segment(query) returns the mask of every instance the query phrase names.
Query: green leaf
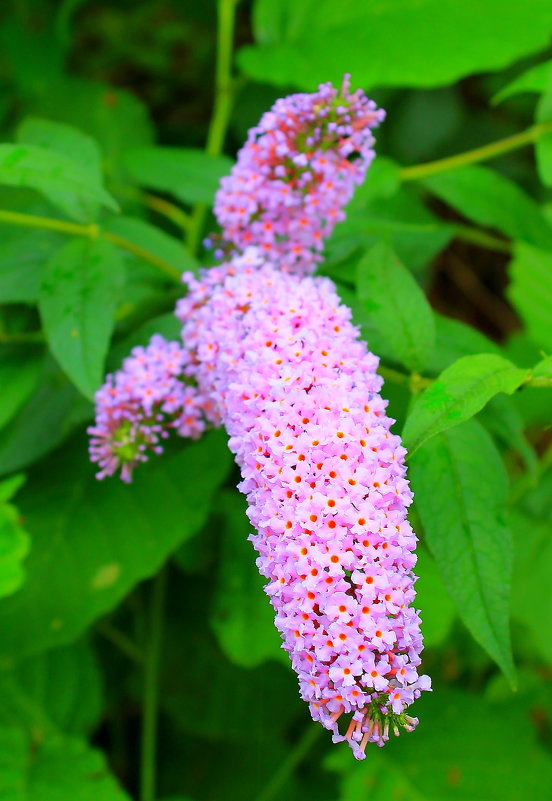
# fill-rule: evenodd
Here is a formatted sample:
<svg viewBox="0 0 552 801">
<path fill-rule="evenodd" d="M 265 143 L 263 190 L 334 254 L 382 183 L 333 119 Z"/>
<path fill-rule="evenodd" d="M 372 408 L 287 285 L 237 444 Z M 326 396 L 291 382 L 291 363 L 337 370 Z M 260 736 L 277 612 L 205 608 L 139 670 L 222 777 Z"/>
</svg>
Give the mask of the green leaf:
<svg viewBox="0 0 552 801">
<path fill-rule="evenodd" d="M 184 246 L 182 242 L 159 228 L 141 219 L 123 216 L 111 217 L 104 226 L 105 230 L 116 234 L 128 240 L 139 247 L 152 253 L 160 258 L 180 272 L 189 271 L 197 271 L 199 267 L 198 263 Z"/>
<path fill-rule="evenodd" d="M 0 797 L 6 801 L 66 801 L 70 799 L 74 801 L 130 801 L 130 797 L 122 790 L 109 772 L 103 755 L 80 739 L 57 736 L 52 737 L 37 745 L 27 741 L 23 733 L 14 727 L 0 731 Z"/>
<path fill-rule="evenodd" d="M 541 251 L 523 243 L 518 243 L 515 249 L 514 257 L 510 265 L 510 274 L 511 282 L 507 289 L 508 297 L 524 321 L 528 334 L 537 344 L 552 352 L 552 327 L 550 323 L 550 310 L 552 306 L 552 255 Z"/>
<path fill-rule="evenodd" d="M 256 554 L 247 537 L 251 530 L 246 514 L 247 505 L 244 499 L 234 492 L 223 495 L 216 504 L 225 519 L 221 530 L 222 546 L 219 567 L 219 579 L 215 589 L 214 602 L 210 622 L 222 650 L 230 661 L 241 667 L 250 668 L 258 666 L 267 660 L 282 658 L 287 664 L 288 658 L 281 649 L 281 641 L 274 626 L 274 612 L 263 590 L 264 580 L 259 573 L 255 563 Z"/>
<path fill-rule="evenodd" d="M 20 487 L 23 480 L 23 476 L 15 476 L 10 479 L 0 482 L 0 597 L 4 597 L 12 594 L 22 586 L 26 574 L 22 564 L 29 551 L 30 545 L 29 536 L 21 524 L 21 516 L 18 509 L 13 505 L 7 502 Z"/>
<path fill-rule="evenodd" d="M 539 651 L 548 662 L 552 664 L 552 599 L 550 591 L 550 577 L 552 569 L 552 521 L 535 518 L 526 511 L 516 509 L 509 513 L 509 522 L 514 534 L 515 554 L 512 600 L 512 616 L 527 626 Z M 550 495 L 547 487 L 546 502 L 548 507 Z"/>
<path fill-rule="evenodd" d="M 516 184 L 497 172 L 481 166 L 471 166 L 423 179 L 422 183 L 427 189 L 468 218 L 484 226 L 494 228 L 514 240 L 521 240 L 544 249 L 552 249 L 552 227 L 537 203 Z"/>
<path fill-rule="evenodd" d="M 441 372 L 455 361 L 464 356 L 474 355 L 481 353 L 500 353 L 499 346 L 478 330 L 462 321 L 447 317 L 435 311 L 433 312 L 436 336 L 435 349 L 425 368 L 427 372 L 437 374 Z"/>
<path fill-rule="evenodd" d="M 1 231 L 0 254 L 0 297 L 4 303 L 35 303 L 38 298 L 43 265 L 54 250 L 64 242 L 64 237 L 54 232 L 3 226 Z"/>
<path fill-rule="evenodd" d="M 492 99 L 492 104 L 496 105 L 508 98 L 523 92 L 540 93 L 546 90 L 552 81 L 552 59 L 537 65 L 523 72 L 499 91 Z"/>
<path fill-rule="evenodd" d="M 418 398 L 404 426 L 403 439 L 406 447 L 412 454 L 424 442 L 437 434 L 461 423 L 479 412 L 492 397 L 502 392 L 509 394 L 513 393 L 527 377 L 528 371 L 515 367 L 511 362 L 496 354 L 479 354 L 461 358 L 445 370 L 441 374 Z"/>
<path fill-rule="evenodd" d="M 157 147 L 143 147 L 130 150 L 125 155 L 125 165 L 133 179 L 139 183 L 157 190 L 168 192 L 184 203 L 198 203 L 211 204 L 221 178 L 229 172 L 233 162 L 225 156 L 210 156 L 200 149 Z"/>
<path fill-rule="evenodd" d="M 430 647 L 440 645 L 446 638 L 456 617 L 456 608 L 444 586 L 435 561 L 422 547 L 418 547 L 415 573 L 419 577 L 416 583 L 416 608 L 420 607 L 422 620 L 422 631 L 424 639 L 424 647 Z"/>
<path fill-rule="evenodd" d="M 537 459 L 534 448 L 530 444 L 524 435 L 524 422 L 521 414 L 510 397 L 500 394 L 490 400 L 486 406 L 479 414 L 479 419 L 496 439 L 517 451 L 522 457 L 528 469 L 533 473 L 537 467 Z"/>
<path fill-rule="evenodd" d="M 0 429 L 4 426 L 27 400 L 37 385 L 41 370 L 43 359 L 43 353 L 39 350 L 26 347 L 3 347 L 0 351 L 0 386 L 2 390 L 0 406 Z"/>
<path fill-rule="evenodd" d="M 442 433 L 425 443 L 411 459 L 411 477 L 416 504 L 424 529 L 426 541 L 438 564 L 444 583 L 456 604 L 461 617 L 476 640 L 484 647 L 513 683 L 515 674 L 512 660 L 508 622 L 510 580 L 513 548 L 510 533 L 503 520 L 503 508 L 506 502 L 508 489 L 506 472 L 499 454 L 490 437 L 476 421 L 472 420 L 458 427 Z"/>
<path fill-rule="evenodd" d="M 537 364 L 532 370 L 533 378 L 552 378 L 552 356 L 548 356 Z"/>
<path fill-rule="evenodd" d="M 72 645 L 53 649 L 24 661 L 12 669 L 0 671 L 0 720 L 2 727 L 17 726 L 25 729 L 29 737 L 41 739 L 59 729 L 71 734 L 87 734 L 97 723 L 102 710 L 102 696 L 101 677 L 92 651 L 87 642 L 81 641 Z"/>
<path fill-rule="evenodd" d="M 90 173 L 79 164 L 65 155 L 36 145 L 0 144 L 0 184 L 18 187 L 29 187 L 40 191 L 53 203 L 69 216 L 81 222 L 87 222 L 93 219 L 90 205 L 99 204 L 116 211 L 118 207 L 112 197 L 90 177 Z"/>
<path fill-rule="evenodd" d="M 124 279 L 124 269 L 119 249 L 105 240 L 74 239 L 65 244 L 51 257 L 44 270 L 40 292 L 39 303 L 40 314 L 51 351 L 70 378 L 85 395 L 91 398 L 102 382 L 104 362 L 113 328 L 117 296 Z"/>
<path fill-rule="evenodd" d="M 490 0 L 467 8 L 452 0 L 388 0 L 384 3 L 359 3 L 355 0 L 343 0 L 338 4 L 329 0 L 305 0 L 299 3 L 292 0 L 257 0 L 254 10 L 254 28 L 257 45 L 244 47 L 239 53 L 239 64 L 249 76 L 261 82 L 313 90 L 322 79 L 340 82 L 344 73 L 351 72 L 356 86 L 443 86 L 471 73 L 499 69 L 525 55 L 548 47 L 552 19 L 552 11 L 547 0 L 528 0 L 528 4 L 509 7 L 505 14 L 502 0 Z M 366 58 L 366 47 L 369 40 L 370 57 Z"/>
<path fill-rule="evenodd" d="M 535 143 L 535 152 L 538 172 L 541 180 L 546 186 L 552 186 L 552 131 L 538 137 Z M 552 83 L 549 83 L 547 90 L 541 97 L 537 106 L 536 115 L 537 122 L 542 123 L 552 123 Z"/>
<path fill-rule="evenodd" d="M 434 327 L 431 309 L 423 293 L 412 276 L 399 261 L 393 251 L 385 243 L 380 243 L 370 250 L 359 262 L 357 284 L 359 297 L 373 323 L 387 342 L 398 360 L 412 370 L 420 370 L 430 355 L 434 344 Z"/>
<path fill-rule="evenodd" d="M 196 443 L 188 443 L 176 456 L 166 456 L 137 470 L 132 484 L 128 486 L 116 478 L 98 483 L 86 457 L 86 443 L 78 438 L 76 445 L 56 454 L 52 462 L 43 462 L 21 493 L 18 501 L 34 544 L 27 562 L 27 580 L 20 592 L 0 605 L 0 628 L 3 633 L 0 645 L 0 659 L 13 661 L 75 639 L 94 620 L 114 607 L 137 582 L 155 573 L 161 564 L 180 542 L 193 535 L 205 522 L 217 487 L 225 477 L 231 462 L 223 432 L 211 432 Z"/>
</svg>

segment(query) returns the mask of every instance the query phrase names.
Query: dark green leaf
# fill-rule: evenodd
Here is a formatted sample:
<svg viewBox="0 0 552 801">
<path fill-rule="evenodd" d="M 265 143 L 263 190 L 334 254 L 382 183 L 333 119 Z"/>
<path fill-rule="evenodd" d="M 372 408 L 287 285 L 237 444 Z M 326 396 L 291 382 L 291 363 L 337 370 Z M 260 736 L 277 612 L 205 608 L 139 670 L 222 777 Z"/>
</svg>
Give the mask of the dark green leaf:
<svg viewBox="0 0 552 801">
<path fill-rule="evenodd" d="M 423 179 L 423 183 L 431 192 L 459 211 L 466 217 L 484 226 L 494 228 L 513 240 L 520 240 L 545 249 L 552 249 L 552 227 L 536 202 L 513 182 L 496 172 L 481 166 L 471 166 Z"/>
<path fill-rule="evenodd" d="M 552 255 L 520 242 L 516 247 L 514 258 L 510 265 L 510 272 L 511 282 L 507 290 L 508 296 L 525 323 L 529 335 L 537 345 L 541 345 L 552 352 L 552 327 L 550 317 L 550 311 L 552 307 Z"/>
<path fill-rule="evenodd" d="M 405 446 L 412 453 L 426 440 L 445 430 L 461 423 L 479 412 L 491 398 L 501 392 L 512 394 L 528 376 L 528 371 L 515 367 L 511 362 L 496 354 L 479 354 L 461 358 L 445 370 L 418 398 L 405 424 L 403 435 Z"/>
<path fill-rule="evenodd" d="M 2 388 L 0 408 L 0 428 L 4 426 L 27 400 L 37 385 L 41 371 L 43 356 L 40 350 L 18 347 L 5 348 L 0 349 L 0 384 Z"/>
<path fill-rule="evenodd" d="M 418 547 L 418 559 L 415 569 L 415 573 L 419 578 L 415 585 L 416 591 L 416 608 L 420 608 L 422 620 L 422 630 L 425 648 L 440 645 L 448 635 L 456 615 L 455 605 L 446 591 L 439 573 L 436 563 L 422 547 Z"/>
<path fill-rule="evenodd" d="M 479 414 L 479 419 L 498 441 L 515 450 L 521 455 L 528 469 L 533 472 L 537 466 L 537 459 L 534 448 L 530 444 L 524 435 L 524 422 L 522 416 L 511 398 L 503 394 L 493 397 Z"/>
<path fill-rule="evenodd" d="M 514 677 L 508 621 L 510 579 L 513 547 L 510 533 L 503 520 L 503 510 L 507 496 L 507 478 L 502 461 L 490 437 L 476 421 L 472 420 L 458 427 L 442 433 L 425 443 L 411 459 L 411 477 L 417 508 L 423 525 L 427 543 L 435 557 L 444 582 L 453 599 L 464 622 L 474 637 L 489 653 L 513 683 Z"/>
<path fill-rule="evenodd" d="M 10 595 L 20 588 L 24 580 L 25 572 L 22 563 L 29 551 L 30 543 L 28 534 L 21 524 L 21 516 L 19 510 L 13 505 L 7 502 L 22 484 L 23 477 L 16 476 L 0 483 L 0 598 Z"/>
<path fill-rule="evenodd" d="M 143 147 L 127 151 L 125 158 L 125 164 L 131 176 L 139 183 L 154 189 L 168 192 L 183 202 L 211 204 L 221 177 L 228 173 L 233 162 L 225 156 L 208 156 L 203 150 L 161 147 Z"/>
<path fill-rule="evenodd" d="M 478 330 L 463 322 L 440 314 L 440 313 L 433 311 L 436 337 L 435 349 L 427 364 L 424 372 L 438 374 L 457 360 L 464 356 L 475 355 L 481 353 L 500 353 L 499 346 Z"/>
<path fill-rule="evenodd" d="M 24 734 L 18 728 L 4 729 L 0 735 L 0 797 L 6 801 L 75 801 L 130 801 L 130 797 L 123 792 L 108 770 L 103 755 L 80 739 L 55 736 L 37 745 L 26 741 Z"/>
<path fill-rule="evenodd" d="M 112 210 L 117 210 L 117 205 L 111 196 L 92 179 L 89 172 L 67 156 L 36 145 L 0 144 L 0 184 L 18 187 L 28 187 L 38 190 L 70 217 L 82 222 L 87 222 L 93 219 L 90 204 L 100 204 Z"/>
<path fill-rule="evenodd" d="M 70 378 L 87 397 L 92 397 L 102 382 L 104 363 L 113 326 L 118 292 L 124 280 L 124 270 L 120 253 L 115 246 L 104 240 L 74 239 L 65 244 L 49 260 L 44 271 L 40 290 L 39 307 L 46 335 L 52 352 Z"/>
<path fill-rule="evenodd" d="M 251 529 L 246 513 L 246 501 L 235 493 L 227 493 L 216 502 L 224 521 L 221 532 L 222 542 L 218 580 L 211 619 L 211 624 L 221 648 L 229 660 L 239 666 L 247 668 L 255 667 L 267 660 L 281 658 L 288 664 L 288 658 L 281 649 L 281 640 L 274 626 L 274 612 L 263 590 L 265 580 L 261 577 L 255 564 L 256 554 L 247 537 Z"/>
<path fill-rule="evenodd" d="M 359 261 L 357 282 L 359 297 L 374 325 L 388 343 L 396 358 L 412 370 L 420 370 L 430 355 L 434 344 L 434 329 L 432 313 L 423 293 L 412 276 L 399 261 L 393 251 L 386 245 L 380 242 Z"/>
<path fill-rule="evenodd" d="M 86 459 L 86 443 L 78 439 L 78 450 L 69 447 L 55 456 L 53 464 L 45 463 L 20 494 L 18 501 L 34 544 L 27 562 L 27 580 L 20 592 L 0 605 L 1 658 L 15 660 L 76 638 L 96 618 L 113 608 L 137 581 L 153 574 L 172 550 L 201 527 L 209 512 L 214 493 L 226 474 L 231 462 L 223 434 L 213 432 L 196 443 L 188 444 L 176 456 L 160 459 L 138 470 L 130 487 L 116 478 L 102 482 L 97 481 Z"/>
<path fill-rule="evenodd" d="M 161 229 L 139 218 L 117 216 L 109 219 L 104 227 L 108 231 L 116 234 L 157 256 L 180 272 L 189 271 L 197 271 L 199 267 L 198 263 L 184 246 L 183 243 Z"/>
<path fill-rule="evenodd" d="M 239 54 L 239 63 L 248 75 L 258 80 L 282 86 L 294 85 L 312 91 L 322 79 L 340 82 L 345 71 L 353 74 L 356 86 L 443 86 L 471 73 L 501 68 L 527 54 L 547 47 L 552 23 L 552 10 L 546 0 L 528 0 L 528 4 L 509 7 L 505 14 L 502 0 L 491 0 L 466 8 L 451 0 L 387 0 L 384 4 L 368 3 L 360 4 L 355 0 L 343 0 L 338 4 L 329 0 L 310 0 L 298 3 L 293 0 L 257 0 L 254 16 L 255 38 L 259 44 L 243 48 Z M 369 59 L 365 52 L 369 40 Z"/>
<path fill-rule="evenodd" d="M 0 300 L 4 303 L 35 303 L 38 298 L 43 265 L 55 249 L 61 245 L 65 238 L 55 232 L 3 226 L 1 232 L 0 255 Z"/>
<path fill-rule="evenodd" d="M 496 105 L 508 98 L 523 92 L 540 93 L 546 90 L 552 80 L 552 61 L 546 61 L 535 66 L 523 72 L 499 91 L 492 99 L 492 103 Z"/>
</svg>

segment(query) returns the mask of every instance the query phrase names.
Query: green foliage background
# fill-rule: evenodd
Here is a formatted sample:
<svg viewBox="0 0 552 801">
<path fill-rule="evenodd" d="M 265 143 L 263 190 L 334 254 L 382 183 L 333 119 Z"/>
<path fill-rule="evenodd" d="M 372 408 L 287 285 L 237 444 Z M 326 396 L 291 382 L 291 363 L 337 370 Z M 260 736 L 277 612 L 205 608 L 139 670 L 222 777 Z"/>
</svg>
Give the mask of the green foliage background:
<svg viewBox="0 0 552 801">
<path fill-rule="evenodd" d="M 552 442 L 549 430 L 552 386 L 552 7 L 549 0 L 385 0 L 256 0 L 252 3 L 230 0 L 6 0 L 0 10 L 0 743 L 1 801 L 271 801 L 449 801 L 546 801 L 552 797 L 552 512 Z M 279 95 L 340 78 L 346 71 L 388 111 L 377 137 L 378 158 L 328 245 L 321 271 L 335 280 L 371 348 L 379 355 L 392 417 L 410 452 L 410 476 L 416 499 L 411 518 L 420 536 L 418 597 L 426 641 L 424 668 L 434 678 L 434 692 L 416 704 L 421 726 L 359 762 L 311 722 L 275 630 L 247 536 L 247 521 L 223 431 L 211 432 L 197 443 L 177 444 L 138 472 L 129 487 L 114 479 L 99 484 L 87 459 L 86 425 L 91 421 L 93 393 L 131 348 L 157 331 L 174 338 L 179 330 L 171 312 L 180 291 L 179 274 L 209 261 L 200 240 L 215 224 L 209 210 L 218 181 L 228 170 L 249 128 Z"/>
</svg>

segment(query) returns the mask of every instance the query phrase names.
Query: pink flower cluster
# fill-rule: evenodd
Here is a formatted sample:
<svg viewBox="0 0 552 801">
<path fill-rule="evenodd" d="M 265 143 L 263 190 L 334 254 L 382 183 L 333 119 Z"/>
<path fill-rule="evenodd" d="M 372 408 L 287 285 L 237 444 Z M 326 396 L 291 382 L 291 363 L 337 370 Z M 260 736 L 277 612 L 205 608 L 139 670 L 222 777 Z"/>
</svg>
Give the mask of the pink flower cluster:
<svg viewBox="0 0 552 801">
<path fill-rule="evenodd" d="M 359 339 L 348 308 L 340 304 L 331 280 L 290 275 L 260 262 L 252 252 L 231 262 L 205 272 L 199 281 L 188 275 L 189 294 L 178 303 L 177 314 L 184 324 L 182 336 L 189 353 L 186 375 L 194 378 L 203 397 L 208 398 L 230 435 L 229 445 L 242 471 L 241 491 L 247 495 L 249 519 L 257 532 L 251 539 L 259 554 L 257 565 L 268 581 L 265 589 L 276 612 L 275 621 L 299 678 L 301 695 L 309 703 L 312 716 L 334 732 L 334 740 L 347 739 L 359 759 L 368 741 L 382 745 L 399 725 L 411 730 L 418 722 L 404 711 L 431 684 L 426 676 L 418 676 L 422 643 L 418 613 L 411 605 L 415 597 L 413 572 L 416 538 L 405 516 L 412 497 L 405 477 L 404 454 L 399 437 L 390 433 L 384 402 L 378 393 L 383 380 L 375 373 L 378 361 Z M 345 735 L 339 735 L 337 720 L 344 712 L 353 715 Z"/>
<path fill-rule="evenodd" d="M 352 196 L 355 186 L 361 183 L 374 156 L 372 130 L 385 115 L 359 90 L 351 94 L 347 75 L 340 91 L 329 84 L 322 84 L 314 94 L 296 94 L 278 100 L 270 111 L 264 114 L 258 125 L 251 129 L 230 176 L 223 178 L 215 200 L 214 212 L 223 230 L 221 255 L 229 243 L 242 252 L 250 245 L 258 246 L 265 257 L 281 269 L 310 273 L 321 259 L 323 240 L 330 235 L 336 223 L 345 218 L 343 208 Z"/>
<path fill-rule="evenodd" d="M 400 726 L 411 731 L 418 721 L 406 713 L 409 706 L 430 684 L 429 677 L 418 674 L 422 641 L 414 598 L 415 536 L 405 516 L 412 497 L 405 475 L 404 455 L 399 437 L 391 433 L 375 357 L 359 339 L 348 309 L 340 303 L 331 280 L 308 276 L 320 259 L 323 239 L 329 235 L 373 157 L 371 130 L 384 116 L 360 91 L 351 94 L 347 78 L 339 92 L 327 83 L 312 95 L 298 94 L 278 101 L 250 133 L 230 177 L 223 179 L 214 210 L 223 229 L 223 248 L 236 252 L 231 261 L 202 272 L 199 278 L 185 274 L 189 294 L 177 304 L 184 345 L 154 337 L 147 348 L 137 348 L 97 394 L 98 417 L 91 433 L 91 458 L 100 465 L 99 478 L 120 470 L 125 481 L 150 450 L 158 452 L 170 429 L 184 436 L 199 436 L 207 423 L 224 425 L 243 478 L 239 487 L 247 496 L 259 569 L 268 580 L 265 589 L 276 612 L 275 622 L 299 678 L 300 690 L 314 718 L 333 731 L 335 741 L 346 739 L 360 760 L 369 741 L 382 745 Z M 337 724 L 343 714 L 351 717 L 343 735 Z"/>
<path fill-rule="evenodd" d="M 196 387 L 183 383 L 181 379 L 188 354 L 177 342 L 168 342 L 160 335 L 154 335 L 146 348 L 135 347 L 115 375 L 108 375 L 105 383 L 95 395 L 96 415 L 95 425 L 89 428 L 91 461 L 99 464 L 98 478 L 103 478 L 121 470 L 121 478 L 128 482 L 136 465 L 148 460 L 148 452 L 161 453 L 162 449 L 161 441 L 169 436 L 170 428 L 185 437 L 198 437 L 205 428 L 202 412 L 210 406 L 199 394 Z"/>
</svg>

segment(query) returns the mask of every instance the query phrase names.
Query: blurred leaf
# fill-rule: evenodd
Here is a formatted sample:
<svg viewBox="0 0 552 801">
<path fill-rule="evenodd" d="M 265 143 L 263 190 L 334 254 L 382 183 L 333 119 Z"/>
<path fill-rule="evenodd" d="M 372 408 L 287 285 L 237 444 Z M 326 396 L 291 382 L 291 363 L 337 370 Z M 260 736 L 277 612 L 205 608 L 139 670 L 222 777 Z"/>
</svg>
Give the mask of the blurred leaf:
<svg viewBox="0 0 552 801">
<path fill-rule="evenodd" d="M 124 268 L 119 250 L 112 244 L 104 240 L 73 239 L 61 247 L 48 261 L 43 274 L 39 300 L 40 313 L 50 348 L 64 370 L 83 393 L 91 399 L 102 382 L 105 359 L 113 326 L 118 292 L 124 282 Z"/>
<path fill-rule="evenodd" d="M 17 129 L 16 138 L 17 143 L 38 146 L 66 156 L 78 165 L 89 177 L 90 181 L 100 187 L 102 182 L 101 155 L 97 144 L 92 138 L 73 126 L 47 119 L 32 116 L 24 118 Z"/>
<path fill-rule="evenodd" d="M 99 143 L 103 157 L 103 167 L 115 192 L 128 193 L 127 175 L 123 165 L 123 154 L 130 148 L 151 144 L 153 137 L 153 131 L 146 107 L 131 92 L 104 84 L 93 83 L 74 77 L 65 77 L 48 85 L 48 93 L 42 96 L 34 109 L 34 113 L 70 124 L 86 132 Z"/>
<path fill-rule="evenodd" d="M 500 348 L 480 331 L 462 321 L 447 317 L 433 310 L 436 338 L 435 347 L 432 355 L 428 361 L 424 372 L 439 373 L 463 356 L 474 355 L 481 353 L 500 353 Z"/>
<path fill-rule="evenodd" d="M 490 400 L 479 414 L 479 419 L 492 434 L 501 442 L 517 451 L 522 457 L 528 469 L 532 472 L 537 469 L 537 459 L 534 448 L 530 444 L 524 435 L 524 422 L 521 414 L 510 397 L 500 394 Z"/>
<path fill-rule="evenodd" d="M 548 356 L 537 364 L 533 369 L 532 373 L 534 378 L 552 378 L 552 356 Z"/>
<path fill-rule="evenodd" d="M 442 372 L 438 378 L 423 392 L 419 395 L 403 429 L 403 439 L 406 447 L 412 454 L 424 442 L 438 433 L 461 423 L 480 411 L 493 396 L 503 392 L 510 394 L 516 390 L 528 375 L 528 371 L 515 367 L 511 362 L 496 354 L 478 354 L 473 356 L 462 357 Z"/>
<path fill-rule="evenodd" d="M 75 644 L 53 649 L 24 661 L 11 670 L 0 670 L 0 720 L 2 727 L 17 726 L 24 728 L 30 736 L 41 739 L 51 732 L 52 728 L 58 728 L 67 733 L 86 734 L 95 726 L 101 713 L 102 705 L 101 677 L 91 648 L 84 640 Z"/>
<path fill-rule="evenodd" d="M 515 675 L 511 652 L 508 620 L 512 546 L 511 535 L 503 520 L 503 512 L 508 490 L 505 468 L 491 438 L 477 422 L 473 420 L 433 438 L 424 444 L 411 459 L 411 477 L 417 507 L 424 529 L 426 541 L 434 555 L 446 586 L 457 606 L 460 616 L 474 637 L 489 653 L 513 683 Z"/>
<path fill-rule="evenodd" d="M 139 183 L 157 190 L 168 192 L 184 203 L 200 203 L 211 204 L 221 178 L 229 172 L 233 162 L 225 156 L 209 156 L 203 150 L 156 146 L 158 147 L 143 147 L 130 150 L 125 154 L 125 164 L 132 178 Z"/>
<path fill-rule="evenodd" d="M 399 261 L 393 251 L 383 243 L 379 243 L 359 261 L 357 283 L 359 296 L 374 324 L 388 343 L 398 360 L 412 370 L 420 370 L 431 353 L 434 343 L 434 327 L 431 309 L 423 293 L 412 276 Z"/>
<path fill-rule="evenodd" d="M 514 95 L 525 92 L 540 93 L 546 90 L 552 80 L 552 61 L 547 61 L 542 63 L 538 64 L 523 72 L 499 91 L 492 99 L 492 104 L 495 105 Z"/>
<path fill-rule="evenodd" d="M 552 26 L 552 10 L 547 0 L 528 0 L 527 4 L 509 7 L 505 14 L 502 0 L 488 0 L 478 5 L 470 4 L 469 11 L 454 0 L 388 0 L 383 4 L 373 2 L 360 4 L 354 0 L 343 0 L 338 4 L 329 0 L 257 0 L 254 9 L 254 28 L 257 45 L 244 47 L 239 53 L 239 64 L 249 77 L 281 86 L 297 86 L 312 91 L 321 80 L 341 81 L 344 72 L 351 72 L 357 86 L 443 86 L 471 73 L 499 69 L 527 54 L 543 49 L 549 44 L 549 33 Z M 366 55 L 367 36 L 369 40 L 369 59 Z"/>
<path fill-rule="evenodd" d="M 507 289 L 507 295 L 524 321 L 528 334 L 535 342 L 552 352 L 552 327 L 550 317 L 550 311 L 552 307 L 552 255 L 541 251 L 523 243 L 517 243 L 515 250 L 515 254 L 510 266 L 510 272 L 511 282 Z"/>
<path fill-rule="evenodd" d="M 542 182 L 547 186 L 552 186 L 552 131 L 537 138 L 535 145 L 535 150 L 538 172 Z M 547 90 L 541 97 L 537 106 L 536 117 L 537 122 L 542 123 L 548 123 L 552 122 L 552 82 L 549 82 Z"/>
<path fill-rule="evenodd" d="M 10 595 L 20 588 L 24 581 L 25 573 L 22 563 L 29 551 L 30 544 L 29 535 L 21 524 L 21 517 L 18 509 L 8 501 L 19 488 L 24 480 L 22 476 L 16 476 L 0 482 L 0 598 Z"/>
<path fill-rule="evenodd" d="M 41 371 L 43 360 L 43 354 L 41 350 L 27 347 L 4 347 L 0 348 L 0 386 L 2 390 L 0 408 L 0 429 L 4 426 L 27 400 L 37 385 Z"/>
<path fill-rule="evenodd" d="M 552 227 L 536 202 L 516 184 L 497 172 L 481 166 L 470 166 L 423 179 L 423 185 L 434 194 L 468 218 L 484 226 L 494 228 L 514 240 L 521 240 L 544 249 L 552 249 Z"/>
<path fill-rule="evenodd" d="M 420 545 L 417 552 L 418 559 L 414 571 L 419 578 L 416 584 L 416 608 L 420 607 L 422 620 L 422 630 L 425 648 L 440 645 L 448 635 L 456 615 L 456 608 L 444 586 L 434 559 L 430 557 Z"/>
<path fill-rule="evenodd" d="M 341 794 L 339 801 L 368 801 L 373 798 L 370 777 L 374 775 L 400 791 L 386 798 L 401 801 L 522 801 L 529 798 L 535 801 L 548 801 L 552 779 L 552 764 L 549 754 L 539 745 L 528 712 L 515 700 L 499 703 L 485 702 L 481 695 L 457 691 L 440 686 L 437 692 L 424 694 L 415 707 L 421 721 L 413 737 L 402 736 L 383 750 L 369 750 L 366 761 L 353 766 L 346 746 L 332 752 L 328 767 L 344 772 L 345 789 L 357 775 L 356 794 Z M 365 782 L 363 793 L 360 776 Z"/>
<path fill-rule="evenodd" d="M 0 797 L 6 801 L 65 801 L 98 801 L 130 801 L 130 797 L 122 790 L 108 771 L 103 754 L 79 739 L 54 736 L 39 744 L 27 743 L 24 734 L 16 728 L 4 729 L 0 734 Z"/>
<path fill-rule="evenodd" d="M 21 228 L 6 226 L 2 226 L 0 246 L 0 297 L 3 303 L 32 303 L 37 302 L 43 265 L 54 250 L 61 245 L 64 240 L 63 236 L 54 232 Z"/>
<path fill-rule="evenodd" d="M 269 659 L 282 659 L 287 665 L 288 657 L 281 649 L 281 640 L 274 626 L 274 612 L 263 590 L 266 581 L 259 573 L 255 563 L 256 553 L 246 536 L 252 531 L 246 513 L 247 505 L 245 499 L 236 494 L 228 492 L 218 499 L 217 507 L 223 517 L 222 538 L 218 580 L 214 595 L 214 602 L 210 622 L 222 650 L 230 661 L 241 667 L 254 668 Z"/>
<path fill-rule="evenodd" d="M 77 439 L 78 450 L 66 448 L 54 457 L 55 469 L 46 461 L 31 479 L 18 500 L 34 545 L 27 563 L 27 580 L 20 593 L 0 604 L 0 628 L 3 632 L 0 655 L 5 660 L 16 660 L 75 639 L 96 618 L 113 608 L 137 582 L 153 574 L 176 546 L 200 528 L 208 515 L 215 491 L 226 475 L 231 461 L 222 432 L 212 432 L 196 443 L 188 443 L 176 456 L 159 459 L 137 471 L 130 487 L 116 478 L 100 483 L 95 479 L 92 466 L 87 463 L 84 441 Z"/>
<path fill-rule="evenodd" d="M 70 217 L 82 222 L 89 222 L 94 216 L 91 209 L 96 203 L 117 211 L 117 204 L 109 194 L 90 177 L 89 171 L 65 155 L 36 145 L 0 144 L 0 184 L 18 187 L 28 187 L 38 190 Z"/>
<path fill-rule="evenodd" d="M 514 534 L 515 553 L 512 602 L 512 617 L 525 623 L 532 635 L 536 645 L 545 659 L 552 664 L 552 597 L 550 591 L 550 577 L 552 573 L 552 524 L 550 520 L 539 520 L 521 509 L 516 509 L 509 513 L 509 522 Z M 550 487 L 546 487 L 545 497 L 548 506 L 550 498 Z"/>
<path fill-rule="evenodd" d="M 141 219 L 123 216 L 116 216 L 109 219 L 103 227 L 107 230 L 124 238 L 164 260 L 168 264 L 180 272 L 189 271 L 197 271 L 199 267 L 198 263 L 184 246 L 182 242 L 159 228 Z"/>
<path fill-rule="evenodd" d="M 93 408 L 76 390 L 54 364 L 48 360 L 38 387 L 27 403 L 19 410 L 15 416 L 0 432 L 0 475 L 12 472 L 28 465 L 59 444 L 77 423 L 92 416 Z"/>
</svg>

